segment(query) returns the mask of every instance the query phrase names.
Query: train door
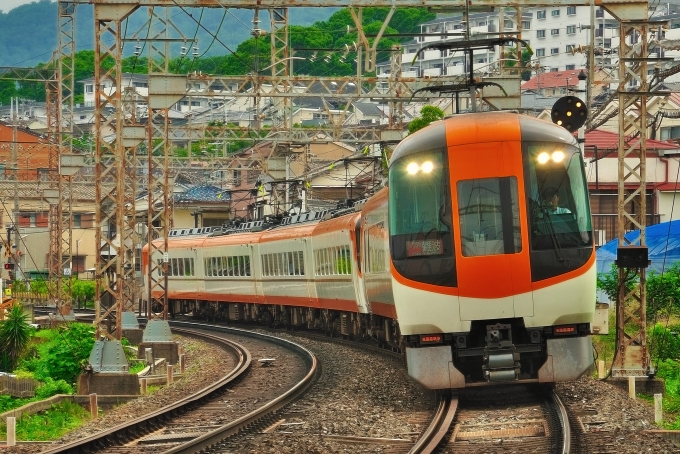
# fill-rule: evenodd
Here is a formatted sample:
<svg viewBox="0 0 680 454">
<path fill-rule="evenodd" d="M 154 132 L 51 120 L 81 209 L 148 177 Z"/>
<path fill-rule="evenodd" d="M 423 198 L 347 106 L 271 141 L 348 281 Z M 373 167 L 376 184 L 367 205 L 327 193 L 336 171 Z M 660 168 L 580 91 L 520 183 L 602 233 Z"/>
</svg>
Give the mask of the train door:
<svg viewBox="0 0 680 454">
<path fill-rule="evenodd" d="M 258 302 L 263 302 L 265 301 L 262 283 L 262 257 L 261 257 L 259 245 L 250 244 L 251 264 L 251 279 L 253 280 L 254 290 L 254 294 Z"/>
<path fill-rule="evenodd" d="M 468 145 L 452 147 L 449 154 L 453 158 L 450 170 L 454 194 L 454 225 L 458 226 L 456 238 L 458 285 L 460 293 L 460 315 L 463 320 L 533 316 L 533 301 L 531 297 L 531 279 L 528 254 L 527 233 L 521 221 L 526 218 L 525 207 L 520 196 L 524 187 L 520 143 L 516 142 L 479 143 L 472 154 Z M 482 164 L 479 159 L 480 155 L 485 157 Z M 480 286 L 480 281 L 487 283 Z"/>
<path fill-rule="evenodd" d="M 304 267 L 305 269 L 303 273 L 307 289 L 308 300 L 310 304 L 314 304 L 318 300 L 314 276 L 313 250 L 311 241 L 308 238 L 302 238 L 303 244 L 303 258 L 305 266 Z"/>
<path fill-rule="evenodd" d="M 360 313 L 370 313 L 370 304 L 366 292 L 363 276 L 362 259 L 362 234 L 361 227 L 362 217 L 359 217 L 356 222 L 354 232 L 350 234 L 351 243 L 353 246 L 354 253 L 352 259 L 352 277 L 355 290 L 357 306 Z"/>
</svg>

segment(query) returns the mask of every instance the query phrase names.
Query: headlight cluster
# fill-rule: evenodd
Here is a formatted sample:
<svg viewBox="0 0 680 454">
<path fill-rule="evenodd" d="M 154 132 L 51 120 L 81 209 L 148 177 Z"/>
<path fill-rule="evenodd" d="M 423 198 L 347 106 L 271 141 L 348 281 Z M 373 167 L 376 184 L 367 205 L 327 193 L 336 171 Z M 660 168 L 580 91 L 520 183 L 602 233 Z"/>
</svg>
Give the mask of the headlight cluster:
<svg viewBox="0 0 680 454">
<path fill-rule="evenodd" d="M 424 173 L 431 173 L 434 168 L 434 164 L 430 161 L 426 161 L 421 164 L 414 162 L 409 163 L 406 168 L 409 175 L 414 175 L 420 171 Z"/>
</svg>

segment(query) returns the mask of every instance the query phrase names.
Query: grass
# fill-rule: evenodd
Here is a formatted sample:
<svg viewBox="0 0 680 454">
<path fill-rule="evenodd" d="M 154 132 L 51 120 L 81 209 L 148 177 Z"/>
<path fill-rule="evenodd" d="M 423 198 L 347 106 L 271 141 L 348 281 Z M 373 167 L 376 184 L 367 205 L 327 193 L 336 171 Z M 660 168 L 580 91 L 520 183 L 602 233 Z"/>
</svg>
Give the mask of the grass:
<svg viewBox="0 0 680 454">
<path fill-rule="evenodd" d="M 673 359 L 660 361 L 654 355 L 657 349 L 653 342 L 660 342 L 652 336 L 653 330 L 648 327 L 647 334 L 647 346 L 652 356 L 652 364 L 656 369 L 656 377 L 664 379 L 665 393 L 663 400 L 663 422 L 660 424 L 662 428 L 680 431 L 680 338 L 672 333 L 680 332 L 680 321 L 672 316 L 668 321 L 658 322 L 664 326 L 657 325 L 656 331 L 663 332 L 664 341 L 670 344 L 665 354 Z M 616 312 L 613 305 L 609 315 L 610 326 L 609 334 L 593 336 L 593 344 L 598 354 L 597 360 L 605 360 L 605 369 L 610 371 L 613 359 L 616 339 Z M 638 395 L 640 398 L 653 404 L 653 396 Z M 597 377 L 597 370 L 593 375 Z"/>
<path fill-rule="evenodd" d="M 59 438 L 69 431 L 78 427 L 90 419 L 90 412 L 79 405 L 67 400 L 52 406 L 49 410 L 36 414 L 23 416 L 17 421 L 16 428 L 16 437 L 18 441 L 47 441 L 54 440 Z M 7 440 L 7 427 L 3 422 L 0 426 L 0 440 Z"/>
</svg>

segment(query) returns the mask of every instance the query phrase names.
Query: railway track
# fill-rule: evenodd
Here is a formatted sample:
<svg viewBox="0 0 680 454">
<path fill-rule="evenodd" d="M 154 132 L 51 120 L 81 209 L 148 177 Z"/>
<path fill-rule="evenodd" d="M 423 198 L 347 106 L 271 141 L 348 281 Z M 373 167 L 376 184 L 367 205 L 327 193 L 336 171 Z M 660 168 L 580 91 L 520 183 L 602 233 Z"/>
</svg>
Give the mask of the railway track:
<svg viewBox="0 0 680 454">
<path fill-rule="evenodd" d="M 494 401 L 488 395 L 497 393 L 491 387 L 483 390 L 467 390 L 462 392 L 464 405 L 460 407 L 458 397 L 438 394 L 436 408 L 425 429 L 415 436 L 410 447 L 405 444 L 408 440 L 400 440 L 345 436 L 327 436 L 341 443 L 395 444 L 397 452 L 416 454 L 463 452 L 507 452 L 503 450 L 493 451 L 503 445 L 508 447 L 521 442 L 522 452 L 541 452 L 560 453 L 581 452 L 580 448 L 571 452 L 570 444 L 571 438 L 569 419 L 575 424 L 576 419 L 568 414 L 555 394 L 551 392 L 540 398 L 531 392 L 509 393 L 515 396 L 505 403 L 520 414 L 512 420 L 503 420 L 503 409 L 485 409 L 477 394 L 488 396 L 481 401 Z M 218 429 L 214 425 L 204 426 L 197 424 L 179 424 L 166 423 L 134 442 L 131 435 L 117 433 L 103 434 L 102 440 L 114 438 L 127 441 L 124 445 L 110 448 L 107 452 L 131 452 L 131 446 L 137 446 L 145 452 L 185 453 L 194 452 L 222 452 L 223 441 L 237 435 L 241 437 L 255 436 L 277 427 L 284 421 L 276 416 L 276 412 L 296 399 L 282 397 L 273 401 L 271 411 L 255 411 L 233 421 L 223 424 Z M 229 328 L 215 325 L 209 326 L 192 322 L 172 321 L 173 331 L 182 332 L 186 329 L 201 329 L 228 330 Z M 333 340 L 377 351 L 386 356 L 400 357 L 399 353 L 369 345 L 337 339 Z M 203 409 L 204 415 L 191 417 L 195 422 L 208 418 L 213 404 L 197 402 Z M 292 335 L 328 341 L 326 336 L 293 331 Z M 48 452 L 82 452 L 86 450 L 70 450 L 66 446 Z M 482 415 L 486 415 L 487 421 L 483 423 L 473 423 Z M 535 418 L 534 409 L 541 409 L 542 416 Z M 511 386 L 511 390 L 524 390 L 523 386 Z M 523 416 L 527 408 L 531 410 L 528 418 Z M 131 423 L 139 428 L 140 423 Z"/>
<path fill-rule="evenodd" d="M 197 452 L 235 434 L 250 428 L 270 424 L 276 412 L 303 393 L 312 383 L 317 372 L 317 361 L 313 354 L 303 347 L 291 342 L 265 335 L 229 328 L 211 327 L 221 333 L 264 339 L 282 349 L 287 349 L 302 358 L 306 370 L 301 380 L 297 380 L 274 398 L 258 404 L 257 408 L 235 419 L 219 414 L 225 407 L 223 394 L 239 384 L 252 368 L 253 359 L 249 351 L 238 343 L 229 340 L 218 334 L 209 334 L 205 332 L 206 327 L 178 326 L 174 324 L 173 332 L 200 337 L 205 340 L 225 345 L 238 360 L 232 371 L 209 386 L 177 402 L 159 410 L 82 439 L 50 449 L 45 453 L 118 452 L 132 453 L 137 452 Z"/>
<path fill-rule="evenodd" d="M 471 453 L 503 453 L 510 452 L 567 454 L 577 452 L 571 448 L 572 434 L 570 418 L 564 405 L 553 391 L 542 388 L 523 386 L 505 386 L 461 391 L 459 409 L 445 443 L 441 443 L 435 452 L 463 454 Z"/>
</svg>

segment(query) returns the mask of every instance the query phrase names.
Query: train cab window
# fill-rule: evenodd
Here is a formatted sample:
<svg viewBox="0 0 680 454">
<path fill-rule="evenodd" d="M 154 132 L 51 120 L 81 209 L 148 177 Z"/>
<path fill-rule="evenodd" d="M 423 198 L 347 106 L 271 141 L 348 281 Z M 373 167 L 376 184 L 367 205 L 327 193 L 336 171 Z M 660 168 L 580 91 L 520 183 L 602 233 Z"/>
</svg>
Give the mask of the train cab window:
<svg viewBox="0 0 680 454">
<path fill-rule="evenodd" d="M 416 281 L 430 284 L 455 287 L 457 283 L 456 279 L 452 233 L 451 191 L 448 175 L 448 167 L 445 150 L 441 149 L 411 153 L 391 163 L 389 177 L 389 220 L 390 250 L 395 268 L 403 276 Z"/>
<path fill-rule="evenodd" d="M 519 215 L 519 203 L 517 181 L 516 177 L 504 177 L 458 181 L 457 186 L 462 255 L 467 257 L 516 253 L 521 251 L 521 239 Z"/>
<path fill-rule="evenodd" d="M 592 253 L 592 225 L 582 156 L 578 147 L 562 144 L 535 142 L 524 143 L 524 156 L 526 201 L 529 214 L 529 228 L 532 263 L 532 277 L 534 281 L 557 275 L 569 269 L 581 266 L 586 262 Z"/>
</svg>

